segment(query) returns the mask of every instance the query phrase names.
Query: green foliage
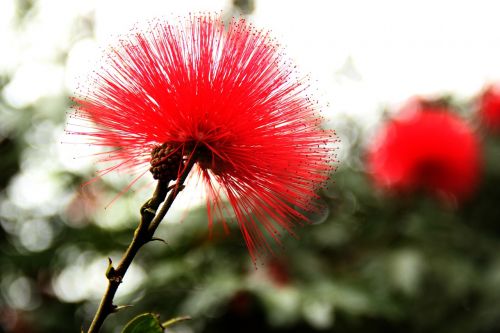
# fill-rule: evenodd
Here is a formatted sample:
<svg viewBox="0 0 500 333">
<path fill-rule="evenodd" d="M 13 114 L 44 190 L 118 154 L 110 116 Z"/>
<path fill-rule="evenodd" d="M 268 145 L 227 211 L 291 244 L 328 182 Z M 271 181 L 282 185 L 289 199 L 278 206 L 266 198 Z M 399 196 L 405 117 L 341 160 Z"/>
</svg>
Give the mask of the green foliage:
<svg viewBox="0 0 500 333">
<path fill-rule="evenodd" d="M 150 313 L 146 313 L 138 316 L 131 320 L 125 327 L 122 331 L 122 333 L 163 333 L 163 329 L 159 321 L 159 316 L 155 314 Z"/>
</svg>

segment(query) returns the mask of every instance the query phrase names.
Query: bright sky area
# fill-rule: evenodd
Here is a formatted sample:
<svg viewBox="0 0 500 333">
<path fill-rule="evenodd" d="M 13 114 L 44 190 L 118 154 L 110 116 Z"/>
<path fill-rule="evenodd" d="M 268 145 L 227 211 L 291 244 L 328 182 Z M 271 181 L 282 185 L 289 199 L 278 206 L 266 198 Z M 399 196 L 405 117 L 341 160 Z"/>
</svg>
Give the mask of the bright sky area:
<svg viewBox="0 0 500 333">
<path fill-rule="evenodd" d="M 327 117 L 334 117 L 338 114 L 347 114 L 370 120 L 379 113 L 381 106 L 398 103 L 415 94 L 429 94 L 450 93 L 464 97 L 473 96 L 486 82 L 500 80 L 500 22 L 498 18 L 500 3 L 496 1 L 435 1 L 431 0 L 409 1 L 384 0 L 376 1 L 328 1 L 256 0 L 254 13 L 250 18 L 257 26 L 269 30 L 285 45 L 288 55 L 294 59 L 305 74 L 310 73 L 322 99 L 328 102 Z M 227 11 L 230 7 L 230 0 L 186 0 L 182 1 L 124 0 L 79 1 L 55 0 L 40 0 L 37 5 L 42 12 L 35 27 L 20 36 L 11 34 L 10 23 L 14 7 L 11 0 L 3 0 L 0 15 L 0 44 L 13 46 L 3 51 L 0 57 L 0 70 L 17 70 L 13 82 L 5 92 L 6 98 L 15 105 L 22 106 L 45 94 L 50 94 L 63 86 L 71 92 L 79 79 L 88 69 L 99 47 L 118 34 L 128 31 L 132 24 L 148 17 L 184 15 L 191 11 Z M 45 62 L 61 43 L 69 42 L 68 33 L 73 16 L 94 12 L 96 39 L 79 40 L 71 49 L 66 68 L 58 68 Z"/>
</svg>

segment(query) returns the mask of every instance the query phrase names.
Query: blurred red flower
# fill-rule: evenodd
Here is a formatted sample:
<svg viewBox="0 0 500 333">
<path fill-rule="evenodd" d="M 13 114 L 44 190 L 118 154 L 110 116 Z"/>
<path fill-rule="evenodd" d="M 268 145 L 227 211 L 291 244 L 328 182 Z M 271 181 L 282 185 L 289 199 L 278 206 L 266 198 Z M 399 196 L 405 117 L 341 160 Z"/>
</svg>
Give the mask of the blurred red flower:
<svg viewBox="0 0 500 333">
<path fill-rule="evenodd" d="M 234 214 L 253 259 L 260 250 L 270 249 L 266 241 L 266 233 L 277 241 L 282 229 L 292 232 L 293 225 L 306 219 L 298 210 L 314 210 L 315 191 L 327 180 L 332 167 L 332 145 L 335 141 L 333 132 L 321 129 L 317 103 L 307 93 L 309 86 L 306 79 L 299 78 L 291 62 L 285 59 L 279 45 L 268 34 L 255 28 L 244 20 L 233 20 L 226 28 L 221 20 L 208 14 L 183 20 L 176 25 L 161 21 L 152 22 L 147 29 L 137 29 L 110 49 L 103 65 L 91 78 L 91 86 L 86 89 L 80 89 L 74 118 L 85 121 L 87 129 L 72 132 L 88 137 L 90 142 L 96 145 L 118 148 L 106 154 L 104 160 L 113 164 L 103 172 L 121 170 L 146 173 L 152 150 L 163 144 L 172 147 L 186 158 L 196 156 L 197 164 L 194 169 L 206 188 L 209 225 L 215 217 L 223 221 L 228 209 Z M 230 206 L 223 204 L 226 199 Z"/>
<path fill-rule="evenodd" d="M 274 286 L 280 287 L 288 286 L 291 282 L 291 276 L 288 263 L 282 259 L 276 258 L 272 258 L 268 263 L 266 267 L 268 276 L 270 281 L 276 285 Z"/>
<path fill-rule="evenodd" d="M 478 110 L 481 118 L 484 124 L 489 128 L 495 131 L 500 132 L 500 83 L 496 83 L 498 84 L 493 84 L 487 87 L 480 96 L 478 100 Z"/>
<path fill-rule="evenodd" d="M 400 193 L 406 193 L 422 190 L 433 193 L 446 200 L 462 200 L 470 196 L 474 190 L 479 179 L 480 165 L 480 148 L 478 139 L 473 131 L 465 121 L 455 114 L 448 106 L 417 99 L 407 104 L 396 117 L 390 120 L 380 129 L 368 150 L 368 169 L 371 174 L 376 185 L 382 188 Z"/>
</svg>

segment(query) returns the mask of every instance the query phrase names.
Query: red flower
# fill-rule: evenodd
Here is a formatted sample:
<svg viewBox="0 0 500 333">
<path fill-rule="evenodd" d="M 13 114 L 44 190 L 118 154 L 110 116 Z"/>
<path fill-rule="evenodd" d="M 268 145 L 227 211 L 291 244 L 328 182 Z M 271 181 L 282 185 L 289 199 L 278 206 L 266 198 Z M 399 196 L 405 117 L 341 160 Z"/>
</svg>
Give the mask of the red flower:
<svg viewBox="0 0 500 333">
<path fill-rule="evenodd" d="M 153 150 L 158 153 L 158 146 L 164 144 L 187 158 L 197 158 L 196 173 L 201 177 L 206 188 L 209 225 L 215 217 L 223 220 L 222 214 L 231 207 L 253 258 L 258 251 L 268 248 L 265 232 L 277 241 L 281 228 L 291 232 L 294 224 L 306 219 L 298 210 L 314 210 L 315 191 L 326 181 L 331 168 L 333 132 L 320 129 L 316 103 L 307 94 L 307 82 L 296 77 L 293 67 L 283 56 L 279 46 L 267 33 L 256 29 L 243 20 L 233 20 L 226 29 L 220 18 L 202 16 L 192 17 L 176 26 L 162 21 L 150 24 L 148 30 L 137 30 L 123 39 L 107 54 L 105 63 L 92 79 L 91 88 L 82 91 L 76 99 L 78 107 L 74 117 L 89 122 L 90 130 L 74 132 L 89 137 L 92 144 L 119 148 L 110 152 L 104 160 L 114 163 L 106 172 L 118 169 L 137 172 L 138 168 L 143 168 L 145 174 Z M 224 203 L 225 198 L 231 203 L 228 208 Z"/>
<path fill-rule="evenodd" d="M 389 121 L 380 131 L 368 150 L 368 168 L 373 177 L 374 182 L 380 187 L 399 192 L 411 192 L 417 190 L 424 190 L 437 194 L 446 199 L 464 199 L 472 193 L 478 181 L 480 162 L 480 149 L 478 140 L 472 130 L 467 123 L 456 115 L 445 105 L 416 100 L 405 107 L 397 117 Z"/>
<path fill-rule="evenodd" d="M 485 125 L 495 131 L 500 132 L 500 83 L 495 85 L 491 85 L 487 87 L 479 98 L 478 103 L 479 113 Z"/>
</svg>

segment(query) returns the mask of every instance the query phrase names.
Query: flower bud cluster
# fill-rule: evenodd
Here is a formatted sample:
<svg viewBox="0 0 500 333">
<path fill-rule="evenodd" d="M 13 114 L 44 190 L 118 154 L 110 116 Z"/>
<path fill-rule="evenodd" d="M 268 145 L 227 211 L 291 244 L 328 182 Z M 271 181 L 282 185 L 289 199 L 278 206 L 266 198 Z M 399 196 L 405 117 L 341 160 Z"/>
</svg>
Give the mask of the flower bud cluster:
<svg viewBox="0 0 500 333">
<path fill-rule="evenodd" d="M 168 182 L 171 181 L 176 180 L 180 170 L 182 170 L 184 166 L 184 163 L 182 154 L 181 149 L 177 149 L 165 143 L 154 147 L 151 153 L 151 158 L 150 163 L 151 165 L 150 170 L 155 180 L 160 180 Z"/>
</svg>

